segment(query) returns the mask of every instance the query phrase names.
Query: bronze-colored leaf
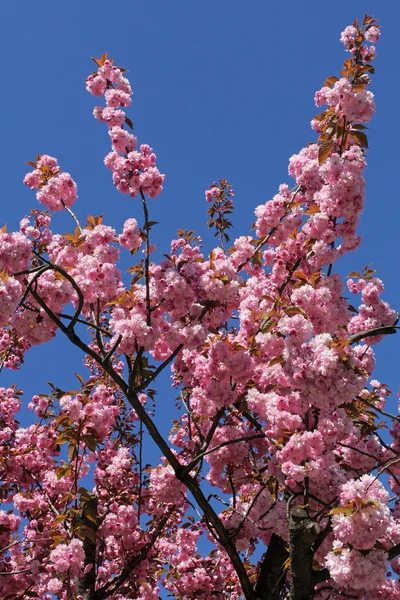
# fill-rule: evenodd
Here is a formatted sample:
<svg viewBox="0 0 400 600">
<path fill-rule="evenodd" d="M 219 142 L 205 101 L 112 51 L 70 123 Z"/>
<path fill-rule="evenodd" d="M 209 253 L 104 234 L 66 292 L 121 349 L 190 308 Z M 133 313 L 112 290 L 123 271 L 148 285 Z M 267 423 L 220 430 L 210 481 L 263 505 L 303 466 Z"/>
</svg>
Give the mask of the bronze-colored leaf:
<svg viewBox="0 0 400 600">
<path fill-rule="evenodd" d="M 328 514 L 330 515 L 339 514 L 343 514 L 347 516 L 349 516 L 354 513 L 355 509 L 354 505 L 355 504 L 351 503 L 346 506 L 333 508 Z"/>
<path fill-rule="evenodd" d="M 366 135 L 364 132 L 355 130 L 350 130 L 349 134 L 356 142 L 359 146 L 363 147 L 368 148 L 368 140 Z"/>
<path fill-rule="evenodd" d="M 318 161 L 320 165 L 324 163 L 330 155 L 333 146 L 334 145 L 330 142 L 326 143 L 323 143 L 319 146 Z"/>
<path fill-rule="evenodd" d="M 300 314 L 307 318 L 308 320 L 308 316 L 304 309 L 300 308 L 302 307 L 292 306 L 288 306 L 284 311 L 288 316 L 297 315 L 295 314 Z"/>
<path fill-rule="evenodd" d="M 76 459 L 77 455 L 78 455 L 78 451 L 77 447 L 75 443 L 71 443 L 68 448 L 68 460 L 71 462 Z"/>
<path fill-rule="evenodd" d="M 67 519 L 68 517 L 68 515 L 66 514 L 60 514 L 54 519 L 53 524 L 56 525 L 61 523 Z"/>
<path fill-rule="evenodd" d="M 91 435 L 88 434 L 83 436 L 83 439 L 89 449 L 93 452 L 95 451 L 98 443 L 97 439 L 96 439 Z"/>
<path fill-rule="evenodd" d="M 319 205 L 315 204 L 313 204 L 303 213 L 306 215 L 312 215 L 320 212 L 320 208 Z"/>
<path fill-rule="evenodd" d="M 271 367 L 277 364 L 285 364 L 285 361 L 282 356 L 278 356 L 274 358 L 269 362 L 268 366 Z"/>
<path fill-rule="evenodd" d="M 324 80 L 324 86 L 331 87 L 339 80 L 338 77 L 334 76 L 331 76 Z"/>
<path fill-rule="evenodd" d="M 305 282 L 308 282 L 306 275 L 301 271 L 299 270 L 296 271 L 292 274 L 298 279 Z"/>
</svg>

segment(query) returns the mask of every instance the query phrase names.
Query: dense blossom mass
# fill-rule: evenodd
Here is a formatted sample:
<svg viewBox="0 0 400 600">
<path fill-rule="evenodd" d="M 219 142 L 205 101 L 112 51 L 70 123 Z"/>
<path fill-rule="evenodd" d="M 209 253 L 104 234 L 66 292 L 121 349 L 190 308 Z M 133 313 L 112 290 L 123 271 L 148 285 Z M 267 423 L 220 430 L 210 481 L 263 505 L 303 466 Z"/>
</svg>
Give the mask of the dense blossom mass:
<svg viewBox="0 0 400 600">
<path fill-rule="evenodd" d="M 242 235 L 227 249 L 234 193 L 226 179 L 213 183 L 206 192 L 209 222 L 221 244 L 207 253 L 194 231 L 180 230 L 161 260 L 152 251 L 153 222 L 147 200 L 161 194 L 165 177 L 158 169 L 152 147 L 138 142 L 126 113 L 132 102 L 132 89 L 124 71 L 106 55 L 94 60 L 98 69 L 86 79 L 87 91 L 105 102 L 94 109 L 94 118 L 107 125 L 112 151 L 103 159 L 117 191 L 137 199 L 120 232 L 93 215 L 83 224 L 70 207 L 77 199 L 77 184 L 50 155 L 38 155 L 24 181 L 43 206 L 21 220 L 19 232 L 0 231 L 0 359 L 3 368 L 20 369 L 28 350 L 59 335 L 83 351 L 85 376 L 78 374 L 78 389 L 62 390 L 55 386 L 31 398 L 32 424 L 23 428 L 18 421 L 22 392 L 14 386 L 0 389 L 0 597 L 10 600 L 34 598 L 72 600 L 158 600 L 164 593 L 181 600 L 277 600 L 400 599 L 400 545 L 400 430 L 398 417 L 387 411 L 388 386 L 374 379 L 374 344 L 396 331 L 398 315 L 383 299 L 384 284 L 369 267 L 351 273 L 345 284 L 333 267 L 338 259 L 361 244 L 356 226 L 364 206 L 367 139 L 365 130 L 376 108 L 369 87 L 379 34 L 378 22 L 368 16 L 343 30 L 341 40 L 350 54 L 339 77 L 329 77 L 314 98 L 317 106 L 325 109 L 312 120 L 315 139 L 288 160 L 293 184 L 281 184 L 276 196 L 255 208 L 254 235 Z M 157 377 L 169 368 L 178 411 L 167 440 L 158 421 L 159 404 L 168 401 L 157 394 Z M 65 209 L 77 224 L 74 234 L 56 234 L 57 212 Z M 159 463 L 146 464 L 148 436 L 158 446 Z M 128 275 L 119 268 L 121 252 L 130 263 Z"/>
</svg>

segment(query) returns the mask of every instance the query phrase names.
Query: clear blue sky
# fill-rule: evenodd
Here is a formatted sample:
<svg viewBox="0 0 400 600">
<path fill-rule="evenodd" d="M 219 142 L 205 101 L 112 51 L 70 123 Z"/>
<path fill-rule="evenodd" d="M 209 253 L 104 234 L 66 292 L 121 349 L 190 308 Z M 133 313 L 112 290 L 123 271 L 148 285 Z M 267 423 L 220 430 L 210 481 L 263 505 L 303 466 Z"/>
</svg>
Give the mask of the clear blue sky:
<svg viewBox="0 0 400 600">
<path fill-rule="evenodd" d="M 150 204 L 151 218 L 161 223 L 154 231 L 159 250 L 168 251 L 169 241 L 179 227 L 194 228 L 210 244 L 205 225 L 204 189 L 217 178 L 228 178 L 236 190 L 235 235 L 246 234 L 252 224 L 254 207 L 274 196 L 280 183 L 288 180 L 287 167 L 289 156 L 316 138 L 308 124 L 316 111 L 312 98 L 327 76 L 337 74 L 345 57 L 344 46 L 338 41 L 342 29 L 367 11 L 380 19 L 383 34 L 373 84 L 378 111 L 370 126 L 367 180 L 367 203 L 361 226 L 363 245 L 337 267 L 344 275 L 371 262 L 386 285 L 385 299 L 400 310 L 398 263 L 398 123 L 397 118 L 399 90 L 398 63 L 400 4 L 394 1 L 270 2 L 265 0 L 137 1 L 71 0 L 67 2 L 4 0 L 1 4 L 2 95 L 0 99 L 3 130 L 1 148 L 3 221 L 12 230 L 36 203 L 34 194 L 21 184 L 29 161 L 39 152 L 54 155 L 78 183 L 79 199 L 75 207 L 80 219 L 105 212 L 105 221 L 118 228 L 130 215 L 141 219 L 140 204 L 118 194 L 112 186 L 110 174 L 101 163 L 110 146 L 106 128 L 94 120 L 91 113 L 96 100 L 85 92 L 83 82 L 94 65 L 89 58 L 106 52 L 127 69 L 135 92 L 130 114 L 140 141 L 154 147 L 160 168 L 167 176 L 164 193 Z M 16 381 L 26 392 L 26 403 L 32 394 L 45 391 L 48 379 L 61 387 L 76 386 L 72 370 L 82 371 L 80 353 L 71 350 L 61 338 L 28 353 L 20 373 L 2 372 L 0 386 Z M 379 346 L 376 376 L 398 390 L 400 336 L 389 337 Z M 55 216 L 53 230 L 65 231 L 74 227 L 60 215 Z"/>
</svg>

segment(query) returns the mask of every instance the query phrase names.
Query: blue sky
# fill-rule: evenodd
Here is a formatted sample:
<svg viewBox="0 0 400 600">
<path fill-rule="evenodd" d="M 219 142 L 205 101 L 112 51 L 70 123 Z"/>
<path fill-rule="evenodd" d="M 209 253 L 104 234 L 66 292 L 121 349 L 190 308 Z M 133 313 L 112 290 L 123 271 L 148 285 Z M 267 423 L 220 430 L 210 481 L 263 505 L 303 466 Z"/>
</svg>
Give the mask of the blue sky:
<svg viewBox="0 0 400 600">
<path fill-rule="evenodd" d="M 315 137 L 308 124 L 316 111 L 312 98 L 327 76 L 338 74 L 346 53 L 338 38 L 342 29 L 367 11 L 380 19 L 383 34 L 372 88 L 376 96 L 378 111 L 370 126 L 367 178 L 367 203 L 360 227 L 364 245 L 336 267 L 344 275 L 371 262 L 386 285 L 385 299 L 400 310 L 399 281 L 397 270 L 398 236 L 398 126 L 396 118 L 398 99 L 398 28 L 400 5 L 395 2 L 294 2 L 204 0 L 200 3 L 187 0 L 140 2 L 133 0 L 116 3 L 90 0 L 61 2 L 2 1 L 0 15 L 3 28 L 0 44 L 3 55 L 1 109 L 3 134 L 1 148 L 3 221 L 13 230 L 24 215 L 37 205 L 34 194 L 21 184 L 29 161 L 39 152 L 54 155 L 78 183 L 79 199 L 75 206 L 79 218 L 104 213 L 104 220 L 119 229 L 126 218 L 133 216 L 141 219 L 140 203 L 117 194 L 101 161 L 110 148 L 106 128 L 93 119 L 91 112 L 97 100 L 85 92 L 83 82 L 94 66 L 89 58 L 106 52 L 127 69 L 135 94 L 129 113 L 140 141 L 154 147 L 161 171 L 167 174 L 164 193 L 150 204 L 151 219 L 161 223 L 154 230 L 154 240 L 160 250 L 168 253 L 169 241 L 181 227 L 196 229 L 210 250 L 213 238 L 207 233 L 204 189 L 217 178 L 227 178 L 235 187 L 234 236 L 248 233 L 254 219 L 253 208 L 274 196 L 280 183 L 287 181 L 288 158 Z M 72 371 L 82 371 L 80 354 L 59 339 L 31 351 L 21 372 L 1 372 L 0 386 L 15 382 L 26 391 L 26 403 L 32 394 L 46 391 L 48 379 L 63 388 L 77 385 Z M 389 337 L 379 346 L 376 376 L 396 390 L 399 386 L 397 377 L 399 336 Z M 58 213 L 53 222 L 53 231 L 71 230 L 73 225 Z"/>
</svg>

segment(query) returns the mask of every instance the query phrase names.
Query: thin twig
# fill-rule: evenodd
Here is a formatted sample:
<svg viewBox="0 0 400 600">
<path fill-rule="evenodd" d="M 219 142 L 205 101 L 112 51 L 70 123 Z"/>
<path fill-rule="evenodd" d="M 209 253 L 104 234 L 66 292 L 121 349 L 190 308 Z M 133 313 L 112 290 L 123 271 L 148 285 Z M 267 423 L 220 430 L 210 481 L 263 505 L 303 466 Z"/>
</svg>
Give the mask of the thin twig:
<svg viewBox="0 0 400 600">
<path fill-rule="evenodd" d="M 146 232 L 146 236 L 145 243 L 146 241 L 145 260 L 145 278 L 146 296 L 147 318 L 147 325 L 151 327 L 151 315 L 150 292 L 149 267 L 150 253 L 150 245 L 149 234 L 150 234 L 148 210 L 145 196 L 143 192 L 142 188 L 140 188 L 140 194 L 142 199 L 142 203 L 145 223 L 144 224 L 144 228 Z"/>
<path fill-rule="evenodd" d="M 226 446 L 237 443 L 241 442 L 252 441 L 250 440 L 265 438 L 264 434 L 256 434 L 252 436 L 245 436 L 237 438 L 233 440 L 228 440 L 217 445 L 212 448 L 202 452 L 193 459 L 185 468 L 185 472 L 190 472 L 202 458 Z"/>
<path fill-rule="evenodd" d="M 109 360 L 112 355 L 116 350 L 121 341 L 123 336 L 120 334 L 112 347 L 104 357 L 103 361 L 101 362 L 105 363 Z"/>
<path fill-rule="evenodd" d="M 79 230 L 80 234 L 82 234 L 82 228 L 78 219 L 75 214 L 65 203 L 63 199 L 61 199 L 61 202 L 65 210 L 69 213 L 76 223 Z"/>
</svg>

